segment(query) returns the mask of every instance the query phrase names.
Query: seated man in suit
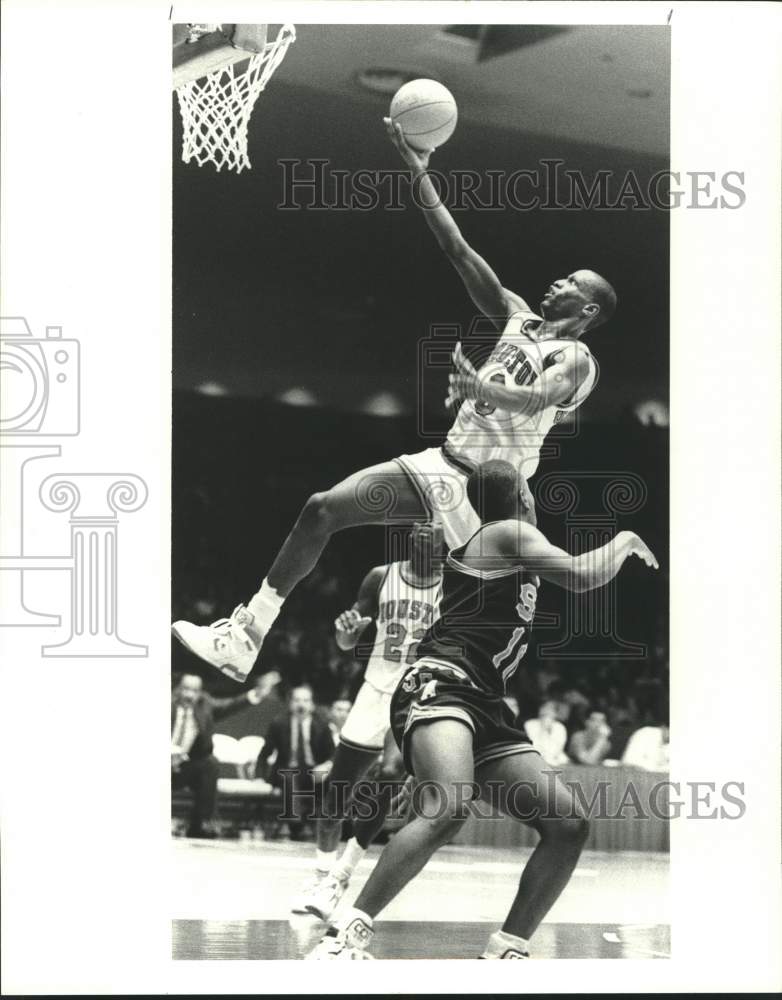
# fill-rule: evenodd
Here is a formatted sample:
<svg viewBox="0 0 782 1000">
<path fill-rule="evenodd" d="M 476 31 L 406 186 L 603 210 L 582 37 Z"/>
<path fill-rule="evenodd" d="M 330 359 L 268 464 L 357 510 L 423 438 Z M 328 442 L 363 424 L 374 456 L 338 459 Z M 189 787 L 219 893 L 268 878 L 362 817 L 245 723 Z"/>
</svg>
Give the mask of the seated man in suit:
<svg viewBox="0 0 782 1000">
<path fill-rule="evenodd" d="M 188 787 L 193 793 L 193 804 L 186 836 L 191 837 L 212 836 L 207 825 L 214 815 L 219 764 L 213 755 L 214 722 L 250 704 L 258 705 L 279 681 L 280 677 L 277 672 L 270 672 L 261 677 L 256 687 L 236 697 L 217 699 L 204 692 L 202 678 L 193 674 L 184 674 L 173 692 L 171 714 L 171 761 L 172 789 Z"/>
<path fill-rule="evenodd" d="M 315 805 L 315 794 L 322 784 L 320 778 L 325 770 L 323 765 L 331 760 L 335 749 L 333 736 L 328 721 L 316 713 L 312 689 L 308 684 L 295 686 L 290 692 L 287 711 L 271 722 L 266 740 L 258 759 L 257 775 L 264 774 L 273 786 L 283 789 L 284 807 L 292 838 L 299 839 L 305 826 L 305 817 L 313 812 Z M 273 764 L 269 759 L 275 754 Z"/>
</svg>

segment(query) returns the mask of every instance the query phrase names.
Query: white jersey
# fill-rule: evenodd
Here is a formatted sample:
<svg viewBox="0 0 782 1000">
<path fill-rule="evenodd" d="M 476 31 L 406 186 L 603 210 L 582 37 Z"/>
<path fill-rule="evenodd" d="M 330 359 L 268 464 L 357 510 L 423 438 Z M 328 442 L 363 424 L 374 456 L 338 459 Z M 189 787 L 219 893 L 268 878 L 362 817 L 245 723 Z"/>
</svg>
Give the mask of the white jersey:
<svg viewBox="0 0 782 1000">
<path fill-rule="evenodd" d="M 389 564 L 378 594 L 378 611 L 376 619 L 376 639 L 369 657 L 364 679 L 381 691 L 393 693 L 403 673 L 417 660 L 417 645 L 438 616 L 441 587 L 441 579 L 428 586 L 412 584 L 403 574 L 407 564 L 400 561 Z"/>
<path fill-rule="evenodd" d="M 540 449 L 551 427 L 566 414 L 575 410 L 589 395 L 597 380 L 598 370 L 594 358 L 589 354 L 589 371 L 570 399 L 546 407 L 532 414 L 513 413 L 478 399 L 463 402 L 446 440 L 445 453 L 455 458 L 462 458 L 472 465 L 495 459 L 503 459 L 518 467 L 527 479 L 537 470 Z M 510 387 L 533 384 L 546 369 L 558 361 L 560 352 L 574 346 L 574 341 L 555 339 L 537 341 L 535 333 L 544 320 L 533 312 L 516 312 L 510 317 L 491 355 L 479 372 L 482 381 L 499 382 Z"/>
</svg>

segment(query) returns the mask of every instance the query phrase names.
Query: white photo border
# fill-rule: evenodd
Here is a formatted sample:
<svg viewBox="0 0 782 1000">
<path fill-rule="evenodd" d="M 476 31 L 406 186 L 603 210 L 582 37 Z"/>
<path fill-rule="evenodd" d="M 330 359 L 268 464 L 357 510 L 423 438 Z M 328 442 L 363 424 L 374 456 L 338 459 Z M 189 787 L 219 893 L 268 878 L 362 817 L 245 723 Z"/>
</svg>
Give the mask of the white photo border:
<svg viewBox="0 0 782 1000">
<path fill-rule="evenodd" d="M 119 606 L 123 634 L 149 646 L 147 657 L 62 662 L 40 656 L 40 629 L 0 629 L 4 990 L 8 993 L 378 993 L 483 992 L 758 991 L 779 988 L 780 676 L 779 672 L 780 154 L 780 14 L 776 4 L 739 3 L 221 3 L 220 20 L 258 22 L 553 23 L 672 24 L 672 170 L 744 171 L 747 202 L 737 211 L 672 211 L 671 378 L 671 675 L 672 781 L 744 781 L 747 812 L 740 820 L 672 822 L 671 867 L 673 958 L 658 962 L 530 962 L 519 972 L 467 962 L 395 962 L 380 976 L 372 963 L 335 968 L 288 962 L 175 962 L 171 960 L 168 773 L 170 549 L 171 173 L 170 21 L 210 21 L 218 4 L 5 1 L 3 36 L 2 314 L 25 316 L 37 336 L 50 324 L 80 340 L 83 364 L 82 433 L 67 444 L 68 471 L 106 470 L 142 475 L 150 493 L 146 506 L 122 522 L 123 573 Z"/>
</svg>

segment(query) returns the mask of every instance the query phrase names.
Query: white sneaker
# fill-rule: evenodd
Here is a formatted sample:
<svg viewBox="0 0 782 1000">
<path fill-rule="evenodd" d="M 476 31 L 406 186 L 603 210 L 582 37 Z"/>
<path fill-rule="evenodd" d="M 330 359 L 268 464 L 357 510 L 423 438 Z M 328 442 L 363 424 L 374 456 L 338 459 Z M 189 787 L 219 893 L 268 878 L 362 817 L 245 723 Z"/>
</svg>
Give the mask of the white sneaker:
<svg viewBox="0 0 782 1000">
<path fill-rule="evenodd" d="M 198 626 L 186 621 L 177 621 L 172 626 L 172 632 L 180 642 L 196 655 L 240 683 L 244 682 L 252 669 L 264 639 L 257 640 L 247 631 L 247 626 L 253 622 L 254 618 L 243 605 L 239 605 L 229 618 L 220 619 L 208 626 Z"/>
<path fill-rule="evenodd" d="M 309 954 L 305 956 L 305 960 L 373 960 L 374 956 L 362 949 L 348 944 L 342 935 L 324 937 Z"/>
<path fill-rule="evenodd" d="M 348 880 L 341 880 L 332 875 L 328 875 L 313 888 L 308 897 L 304 897 L 301 901 L 304 905 L 304 911 L 316 915 L 326 922 L 331 918 L 348 885 Z"/>
<path fill-rule="evenodd" d="M 329 877 L 329 872 L 316 872 L 314 876 L 294 899 L 289 912 L 296 914 L 308 914 L 312 912 L 309 908 L 311 901 L 316 897 L 319 890 L 322 885 Z"/>
<path fill-rule="evenodd" d="M 374 956 L 370 955 L 367 950 L 374 935 L 373 926 L 361 917 L 354 917 L 344 928 L 338 931 L 333 927 L 329 929 L 324 937 L 306 957 L 307 960 L 373 960 Z"/>
</svg>

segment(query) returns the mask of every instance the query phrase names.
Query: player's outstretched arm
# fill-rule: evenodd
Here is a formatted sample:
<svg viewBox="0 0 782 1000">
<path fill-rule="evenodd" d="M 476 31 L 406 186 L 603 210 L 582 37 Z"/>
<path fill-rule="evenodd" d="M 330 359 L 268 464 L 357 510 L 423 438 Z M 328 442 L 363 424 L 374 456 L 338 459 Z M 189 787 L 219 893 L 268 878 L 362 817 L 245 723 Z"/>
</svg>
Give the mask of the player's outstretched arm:
<svg viewBox="0 0 782 1000">
<path fill-rule="evenodd" d="M 384 120 L 390 138 L 411 170 L 412 180 L 417 193 L 417 203 L 422 207 L 426 221 L 442 249 L 460 275 L 467 290 L 476 306 L 487 316 L 502 323 L 513 313 L 519 311 L 530 311 L 526 302 L 519 296 L 503 287 L 497 275 L 486 261 L 469 246 L 447 208 L 443 205 L 427 172 L 429 158 L 432 151 L 420 153 L 409 146 L 399 125 L 388 118 Z"/>
<path fill-rule="evenodd" d="M 658 569 L 659 565 L 654 555 L 638 535 L 629 531 L 620 532 L 604 546 L 589 551 L 579 556 L 572 556 L 564 550 L 551 544 L 537 528 L 524 522 L 506 521 L 500 528 L 497 539 L 499 548 L 504 557 L 516 561 L 528 571 L 571 591 L 582 592 L 599 588 L 614 578 L 630 555 L 637 555 L 651 568 Z"/>
<path fill-rule="evenodd" d="M 344 651 L 351 651 L 357 643 L 363 630 L 374 620 L 378 612 L 378 594 L 387 569 L 385 566 L 378 566 L 369 571 L 365 577 L 359 589 L 356 601 L 352 608 L 341 613 L 335 621 L 335 637 L 338 647 Z"/>
</svg>

